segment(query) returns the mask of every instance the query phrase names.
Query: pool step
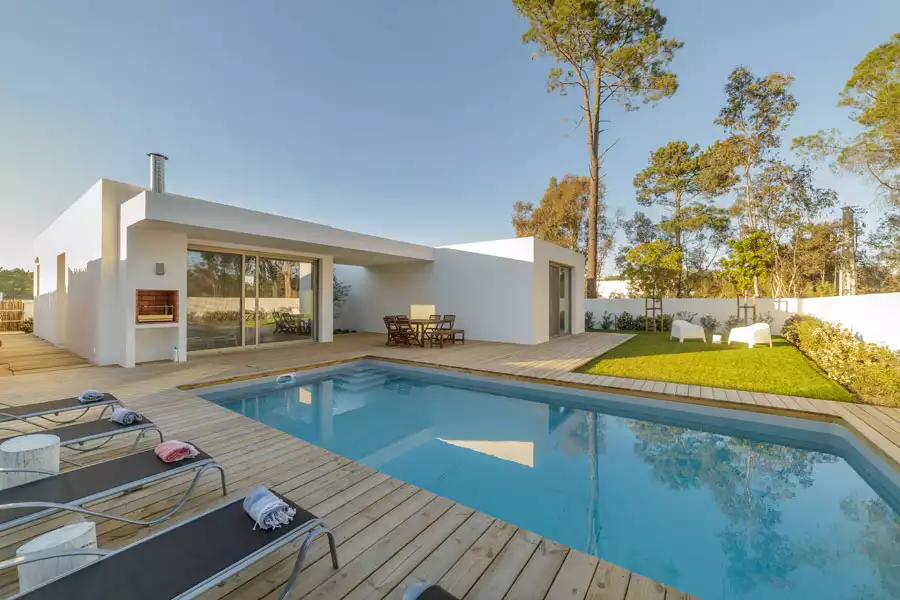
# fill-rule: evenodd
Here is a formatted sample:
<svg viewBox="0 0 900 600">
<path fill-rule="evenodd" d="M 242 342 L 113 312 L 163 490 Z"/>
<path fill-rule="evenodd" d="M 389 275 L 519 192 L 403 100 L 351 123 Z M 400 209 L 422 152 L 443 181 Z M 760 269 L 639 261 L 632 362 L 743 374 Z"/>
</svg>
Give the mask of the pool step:
<svg viewBox="0 0 900 600">
<path fill-rule="evenodd" d="M 341 373 L 335 376 L 334 380 L 340 383 L 342 389 L 353 392 L 357 392 L 378 387 L 382 387 L 386 380 L 386 376 L 383 373 L 373 369 L 367 369 L 363 368 Z"/>
</svg>

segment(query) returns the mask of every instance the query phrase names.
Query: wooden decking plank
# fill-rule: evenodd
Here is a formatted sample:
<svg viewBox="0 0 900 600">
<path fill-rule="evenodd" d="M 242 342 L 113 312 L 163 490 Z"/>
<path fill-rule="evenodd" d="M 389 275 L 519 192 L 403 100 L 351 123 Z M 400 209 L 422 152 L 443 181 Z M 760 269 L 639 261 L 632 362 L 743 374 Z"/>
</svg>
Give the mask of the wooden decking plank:
<svg viewBox="0 0 900 600">
<path fill-rule="evenodd" d="M 602 560 L 599 560 L 586 595 L 586 600 L 624 600 L 628 589 L 631 573 L 625 569 Z"/>
<path fill-rule="evenodd" d="M 519 575 L 505 597 L 509 600 L 542 600 L 552 584 L 569 551 L 565 546 L 551 540 L 544 538 Z"/>
<path fill-rule="evenodd" d="M 511 524 L 495 520 L 488 529 L 449 571 L 439 580 L 438 584 L 450 593 L 460 598 L 464 597 L 515 533 L 517 528 Z"/>
<path fill-rule="evenodd" d="M 630 578 L 625 600 L 665 600 L 666 590 L 666 586 L 638 574 L 633 573 Z"/>
<path fill-rule="evenodd" d="M 541 540 L 540 536 L 524 530 L 518 529 L 500 553 L 478 580 L 475 585 L 465 596 L 465 600 L 489 600 L 503 598 L 507 593 L 524 567 L 536 550 Z"/>
<path fill-rule="evenodd" d="M 415 583 L 439 581 L 460 559 L 485 532 L 495 519 L 479 512 L 475 512 L 448 538 L 430 555 L 411 572 L 392 590 L 384 597 L 388 600 L 401 600 L 406 590 Z"/>
<path fill-rule="evenodd" d="M 546 600 L 583 600 L 591 586 L 599 562 L 597 558 L 578 551 L 572 550 L 568 554 L 556 578 L 546 596 Z"/>
<path fill-rule="evenodd" d="M 474 513 L 473 509 L 457 504 L 452 507 L 372 573 L 350 593 L 345 596 L 345 600 L 379 600 L 393 589 L 418 565 Z"/>
</svg>

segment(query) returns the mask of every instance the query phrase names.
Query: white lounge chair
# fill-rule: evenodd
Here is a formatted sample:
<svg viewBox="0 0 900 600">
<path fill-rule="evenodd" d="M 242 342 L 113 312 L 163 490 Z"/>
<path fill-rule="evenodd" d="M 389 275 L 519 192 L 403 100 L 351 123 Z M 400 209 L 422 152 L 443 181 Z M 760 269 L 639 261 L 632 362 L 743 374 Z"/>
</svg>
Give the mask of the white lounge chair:
<svg viewBox="0 0 900 600">
<path fill-rule="evenodd" d="M 684 320 L 674 320 L 672 324 L 672 329 L 670 335 L 670 340 L 677 337 L 682 344 L 685 339 L 699 339 L 706 343 L 705 332 L 702 326 L 696 325 Z"/>
<path fill-rule="evenodd" d="M 744 327 L 739 327 L 731 329 L 729 334 L 728 341 L 729 346 L 733 342 L 740 342 L 747 343 L 751 349 L 757 344 L 763 344 L 768 343 L 772 348 L 771 330 L 769 324 L 765 323 L 757 323 Z"/>
</svg>

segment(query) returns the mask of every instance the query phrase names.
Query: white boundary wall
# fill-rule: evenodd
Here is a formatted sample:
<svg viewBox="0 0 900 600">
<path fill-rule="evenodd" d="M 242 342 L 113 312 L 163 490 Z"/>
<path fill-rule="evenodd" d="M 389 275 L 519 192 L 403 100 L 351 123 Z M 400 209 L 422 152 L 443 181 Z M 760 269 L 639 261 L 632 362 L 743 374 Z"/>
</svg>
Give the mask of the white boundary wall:
<svg viewBox="0 0 900 600">
<path fill-rule="evenodd" d="M 886 345 L 894 350 L 900 350 L 900 320 L 895 318 L 900 308 L 900 293 L 835 297 L 774 299 L 761 297 L 757 302 L 757 313 L 770 313 L 774 319 L 772 325 L 773 333 L 779 334 L 784 321 L 794 313 L 813 316 L 832 323 L 839 323 L 867 342 Z M 701 317 L 711 314 L 723 323 L 729 316 L 737 315 L 737 300 L 732 298 L 697 299 L 690 298 L 668 298 L 663 300 L 663 312 L 670 315 L 684 310 L 697 313 L 694 323 L 699 324 Z M 644 315 L 644 299 L 598 299 L 585 299 L 585 310 L 593 312 L 595 326 L 599 326 L 603 313 L 619 314 L 626 311 L 634 315 Z"/>
<path fill-rule="evenodd" d="M 582 333 L 584 328 L 583 287 L 584 275 L 583 256 L 532 237 L 435 248 L 434 262 L 388 265 L 365 268 L 339 265 L 334 270 L 339 280 L 352 286 L 349 296 L 340 310 L 340 317 L 334 320 L 336 328 L 383 333 L 385 329 L 383 319 L 385 315 L 408 314 L 410 304 L 435 305 L 435 312 L 456 314 L 458 326 L 465 329 L 467 339 L 528 344 L 540 343 L 549 340 L 549 266 L 551 262 L 572 267 L 572 327 L 574 333 Z"/>
</svg>

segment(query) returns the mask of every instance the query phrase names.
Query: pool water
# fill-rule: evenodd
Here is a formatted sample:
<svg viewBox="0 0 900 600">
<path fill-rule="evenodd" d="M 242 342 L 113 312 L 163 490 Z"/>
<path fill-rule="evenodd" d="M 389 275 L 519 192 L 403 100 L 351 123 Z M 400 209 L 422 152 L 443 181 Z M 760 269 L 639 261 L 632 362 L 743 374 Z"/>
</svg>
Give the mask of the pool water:
<svg viewBox="0 0 900 600">
<path fill-rule="evenodd" d="M 364 363 L 297 385 L 278 387 L 273 383 L 205 395 L 228 408 L 408 482 L 707 600 L 724 599 L 842 599 L 851 600 L 900 598 L 900 519 L 892 502 L 882 499 L 845 459 L 824 451 L 797 448 L 722 433 L 722 426 L 704 430 L 586 410 L 552 392 L 522 391 L 499 382 L 494 388 L 445 375 L 433 375 Z"/>
</svg>

